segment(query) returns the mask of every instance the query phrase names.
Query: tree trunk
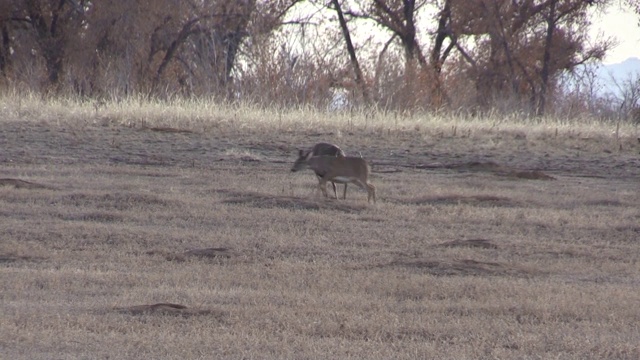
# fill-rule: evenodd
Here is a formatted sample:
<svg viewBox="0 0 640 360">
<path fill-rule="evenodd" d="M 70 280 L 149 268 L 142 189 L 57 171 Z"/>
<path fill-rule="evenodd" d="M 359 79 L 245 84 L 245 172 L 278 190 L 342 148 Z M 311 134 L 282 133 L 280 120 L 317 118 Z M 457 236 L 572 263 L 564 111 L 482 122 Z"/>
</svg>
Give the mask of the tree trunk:
<svg viewBox="0 0 640 360">
<path fill-rule="evenodd" d="M 1 40 L 0 49 L 0 75 L 6 76 L 7 72 L 7 68 L 9 67 L 10 44 L 10 40 L 6 24 L 3 23 L 0 29 L 0 35 Z"/>
<path fill-rule="evenodd" d="M 337 0 L 332 0 L 332 2 L 338 15 L 339 22 L 344 36 L 351 63 L 354 70 L 356 83 L 359 87 L 362 93 L 363 98 L 366 105 L 370 104 L 370 101 L 367 89 L 361 69 L 355 53 L 355 50 L 351 40 L 350 33 L 346 21 L 344 17 L 340 6 Z"/>
<path fill-rule="evenodd" d="M 434 86 L 432 90 L 432 104 L 438 107 L 442 106 L 443 102 L 449 102 L 448 96 L 442 84 L 441 73 L 443 64 L 451 50 L 454 47 L 455 39 L 450 37 L 450 31 L 448 30 L 451 14 L 451 0 L 446 0 L 442 10 L 439 15 L 438 23 L 438 27 L 436 31 L 433 48 L 431 50 L 430 63 L 434 78 Z M 450 44 L 443 52 L 444 41 L 449 37 L 450 39 Z"/>
<path fill-rule="evenodd" d="M 544 47 L 543 64 L 540 76 L 541 76 L 541 84 L 538 105 L 535 110 L 537 116 L 543 116 L 545 112 L 547 91 L 549 79 L 550 65 L 553 35 L 555 30 L 556 24 L 555 12 L 557 0 L 551 0 L 549 11 L 547 18 L 547 29 Z M 535 92 L 535 89 L 531 90 Z"/>
<path fill-rule="evenodd" d="M 43 11 L 37 3 L 29 0 L 26 4 L 31 23 L 37 34 L 37 39 L 42 50 L 48 75 L 47 78 L 50 85 L 57 86 L 62 72 L 63 66 L 64 51 L 65 47 L 63 42 L 64 36 L 63 30 L 59 29 L 58 18 L 65 4 L 65 0 L 60 0 L 52 15 L 51 24 L 48 25 L 43 15 Z"/>
<path fill-rule="evenodd" d="M 194 27 L 200 20 L 200 18 L 196 18 L 191 20 L 184 24 L 181 30 L 176 37 L 171 43 L 166 52 L 158 68 L 154 77 L 152 85 L 152 89 L 155 91 L 164 72 L 167 67 L 176 54 L 176 53 L 179 48 L 187 39 L 191 35 L 195 32 Z"/>
</svg>

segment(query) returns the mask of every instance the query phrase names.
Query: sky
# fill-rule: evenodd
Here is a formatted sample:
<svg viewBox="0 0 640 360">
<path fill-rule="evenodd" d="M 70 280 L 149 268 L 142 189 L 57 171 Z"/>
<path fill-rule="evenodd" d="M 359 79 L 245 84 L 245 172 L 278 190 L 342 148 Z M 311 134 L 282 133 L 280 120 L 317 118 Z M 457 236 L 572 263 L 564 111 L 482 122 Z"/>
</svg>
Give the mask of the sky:
<svg viewBox="0 0 640 360">
<path fill-rule="evenodd" d="M 597 32 L 601 32 L 607 36 L 613 37 L 618 41 L 619 45 L 615 48 L 609 51 L 608 55 L 604 58 L 603 62 L 605 65 L 619 63 L 631 57 L 635 57 L 640 58 L 640 28 L 639 24 L 640 17 L 628 8 L 623 8 L 616 5 L 611 7 L 604 13 L 600 14 L 596 14 L 592 20 L 593 26 L 591 36 L 595 40 Z"/>
</svg>

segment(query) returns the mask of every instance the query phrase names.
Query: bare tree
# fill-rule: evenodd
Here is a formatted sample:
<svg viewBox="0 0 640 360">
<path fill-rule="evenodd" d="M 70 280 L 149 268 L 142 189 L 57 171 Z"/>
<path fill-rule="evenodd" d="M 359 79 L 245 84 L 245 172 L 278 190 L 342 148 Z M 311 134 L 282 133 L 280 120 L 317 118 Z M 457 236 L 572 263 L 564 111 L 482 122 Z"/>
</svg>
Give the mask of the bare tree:
<svg viewBox="0 0 640 360">
<path fill-rule="evenodd" d="M 532 112 L 541 115 L 545 112 L 547 96 L 552 86 L 551 82 L 564 70 L 569 70 L 592 59 L 601 58 L 609 47 L 611 42 L 605 42 L 589 47 L 586 42 L 586 32 L 589 24 L 586 9 L 592 6 L 602 6 L 610 0 L 569 0 L 560 2 L 556 0 L 509 2 L 501 0 L 481 0 L 470 2 L 456 0 L 452 5 L 452 31 L 456 37 L 467 36 L 476 41 L 470 50 L 456 47 L 468 64 L 468 75 L 475 79 L 478 103 L 481 107 L 491 107 L 495 105 L 494 99 L 513 98 L 523 100 L 527 98 Z"/>
<path fill-rule="evenodd" d="M 638 0 L 624 0 L 624 3 L 630 7 L 636 14 L 640 15 L 640 1 Z M 640 19 L 638 24 L 640 25 Z"/>
<path fill-rule="evenodd" d="M 634 120 L 633 117 L 636 116 L 636 109 L 640 108 L 640 74 L 629 74 L 628 78 L 622 80 L 611 78 L 617 90 L 616 96 L 618 100 L 618 118 Z"/>
<path fill-rule="evenodd" d="M 22 0 L 10 1 L 4 0 L 0 6 L 5 14 L 0 21 L 2 29 L 3 45 L 4 50 L 0 56 L 1 66 L 5 68 L 8 60 L 6 50 L 12 46 L 22 46 L 23 44 L 12 42 L 12 37 L 30 38 L 36 48 L 30 49 L 42 55 L 47 71 L 47 81 L 49 85 L 57 86 L 64 70 L 64 63 L 66 52 L 71 43 L 78 40 L 78 35 L 82 33 L 85 22 L 85 13 L 89 4 L 88 0 L 69 1 L 61 0 Z"/>
<path fill-rule="evenodd" d="M 540 71 L 540 82 L 539 89 L 536 94 L 535 86 L 532 92 L 533 99 L 537 96 L 536 116 L 544 115 L 546 108 L 547 93 L 552 72 L 558 72 L 562 70 L 569 70 L 592 59 L 601 60 L 606 52 L 611 46 L 611 42 L 606 41 L 582 52 L 578 49 L 582 44 L 566 32 L 562 25 L 563 22 L 585 29 L 587 20 L 584 16 L 585 9 L 590 6 L 606 5 L 606 1 L 569 1 L 561 3 L 557 0 L 548 0 L 543 16 L 546 27 L 546 32 L 544 40 L 544 45 L 542 67 Z M 563 61 L 559 55 L 554 59 L 553 54 L 560 54 L 568 57 Z M 564 54 L 561 48 L 557 48 L 559 43 L 566 46 Z M 557 41 L 557 35 L 566 37 Z M 568 47 L 569 52 L 565 52 Z"/>
</svg>

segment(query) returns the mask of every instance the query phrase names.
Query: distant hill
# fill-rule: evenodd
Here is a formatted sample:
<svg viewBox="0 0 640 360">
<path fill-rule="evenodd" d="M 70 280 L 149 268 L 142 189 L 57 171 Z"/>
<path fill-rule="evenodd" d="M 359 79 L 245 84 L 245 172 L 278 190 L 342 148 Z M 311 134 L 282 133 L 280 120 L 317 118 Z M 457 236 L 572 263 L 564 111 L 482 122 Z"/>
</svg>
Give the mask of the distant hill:
<svg viewBox="0 0 640 360">
<path fill-rule="evenodd" d="M 631 79 L 636 79 L 640 78 L 640 59 L 636 57 L 632 57 L 627 59 L 620 63 L 606 65 L 602 65 L 597 69 L 597 73 L 603 87 L 603 93 L 609 93 L 618 94 L 619 91 L 615 83 L 621 84 L 626 80 Z"/>
</svg>

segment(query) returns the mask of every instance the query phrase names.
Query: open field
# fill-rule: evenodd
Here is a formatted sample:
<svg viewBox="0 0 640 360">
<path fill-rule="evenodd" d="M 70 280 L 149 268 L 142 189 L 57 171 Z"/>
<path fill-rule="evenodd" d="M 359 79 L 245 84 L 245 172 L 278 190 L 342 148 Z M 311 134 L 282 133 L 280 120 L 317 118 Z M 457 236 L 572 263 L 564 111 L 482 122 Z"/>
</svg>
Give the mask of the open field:
<svg viewBox="0 0 640 360">
<path fill-rule="evenodd" d="M 543 122 L 535 124 L 414 117 L 371 118 L 362 114 L 337 116 L 208 108 L 192 112 L 180 108 L 74 105 L 0 100 L 0 359 L 197 359 L 225 358 L 234 359 L 640 359 L 640 146 L 635 128 L 612 125 Z M 290 173 L 297 149 L 321 141 L 337 142 L 348 154 L 360 154 L 373 163 L 372 183 L 378 188 L 378 204 L 367 204 L 365 192 L 350 184 L 346 201 L 322 198 L 314 189 L 318 181 L 312 172 Z"/>
</svg>

